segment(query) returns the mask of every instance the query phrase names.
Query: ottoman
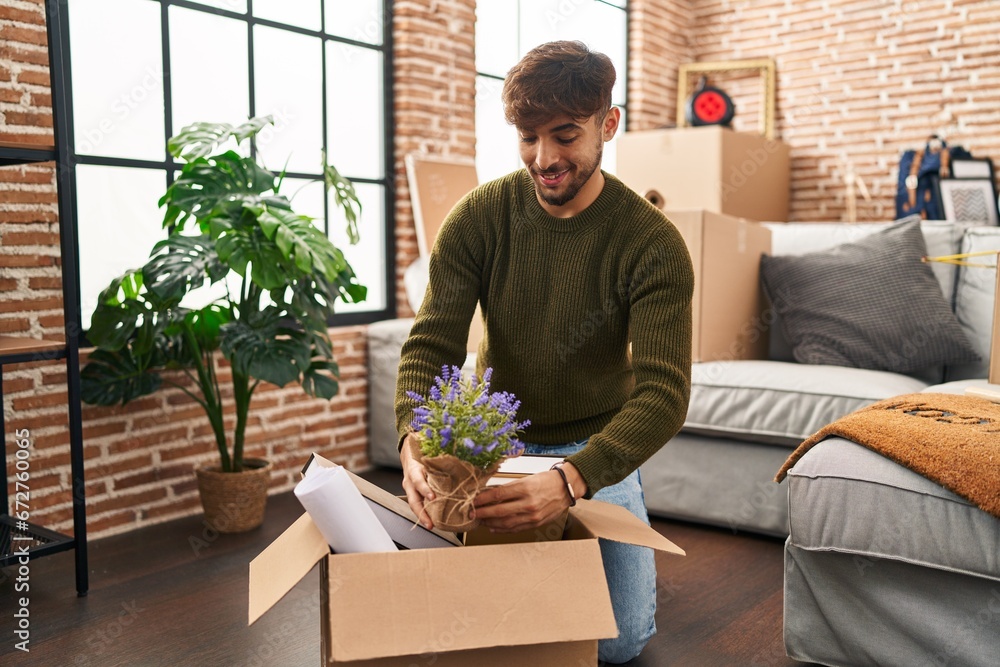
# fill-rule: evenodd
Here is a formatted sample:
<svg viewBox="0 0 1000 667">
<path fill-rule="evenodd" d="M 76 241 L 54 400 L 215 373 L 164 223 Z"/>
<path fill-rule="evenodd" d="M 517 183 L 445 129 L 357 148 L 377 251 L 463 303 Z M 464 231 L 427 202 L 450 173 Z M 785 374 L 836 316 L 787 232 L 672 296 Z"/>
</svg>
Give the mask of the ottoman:
<svg viewBox="0 0 1000 667">
<path fill-rule="evenodd" d="M 788 472 L 789 535 L 785 545 L 784 638 L 787 655 L 798 660 L 829 665 L 953 665 L 965 667 L 1000 665 L 1000 521 L 937 484 L 853 442 L 833 436 L 812 447 Z"/>
</svg>

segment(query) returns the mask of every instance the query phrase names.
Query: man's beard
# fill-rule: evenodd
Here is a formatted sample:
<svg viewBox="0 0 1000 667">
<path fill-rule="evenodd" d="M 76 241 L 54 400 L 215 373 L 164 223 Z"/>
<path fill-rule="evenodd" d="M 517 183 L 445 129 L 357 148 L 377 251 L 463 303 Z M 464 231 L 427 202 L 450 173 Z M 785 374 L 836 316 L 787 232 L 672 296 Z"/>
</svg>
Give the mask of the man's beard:
<svg viewBox="0 0 1000 667">
<path fill-rule="evenodd" d="M 535 184 L 536 194 L 546 203 L 552 206 L 562 206 L 574 199 L 582 188 L 599 167 L 602 159 L 603 149 L 603 141 L 599 136 L 596 154 L 592 162 L 578 167 L 575 176 L 571 182 L 567 183 L 565 191 L 561 193 L 548 193 L 536 180 Z"/>
</svg>

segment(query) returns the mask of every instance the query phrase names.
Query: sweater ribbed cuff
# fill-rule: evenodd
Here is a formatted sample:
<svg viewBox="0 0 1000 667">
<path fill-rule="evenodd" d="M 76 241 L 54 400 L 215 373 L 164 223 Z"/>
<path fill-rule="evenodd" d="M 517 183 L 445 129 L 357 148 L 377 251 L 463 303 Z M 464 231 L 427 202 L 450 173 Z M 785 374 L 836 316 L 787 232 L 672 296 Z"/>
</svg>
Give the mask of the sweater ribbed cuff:
<svg viewBox="0 0 1000 667">
<path fill-rule="evenodd" d="M 617 483 L 624 479 L 636 469 L 632 462 L 611 447 L 597 442 L 592 438 L 586 447 L 581 451 L 566 458 L 570 462 L 577 468 L 587 484 L 587 492 L 584 497 L 590 499 L 603 488 Z"/>
</svg>

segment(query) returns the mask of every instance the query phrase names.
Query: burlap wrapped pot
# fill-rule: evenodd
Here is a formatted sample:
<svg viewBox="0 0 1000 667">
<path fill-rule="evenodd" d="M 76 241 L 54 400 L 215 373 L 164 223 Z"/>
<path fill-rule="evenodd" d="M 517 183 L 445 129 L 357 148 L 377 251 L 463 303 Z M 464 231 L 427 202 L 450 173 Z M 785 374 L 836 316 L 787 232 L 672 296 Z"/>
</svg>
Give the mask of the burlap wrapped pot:
<svg viewBox="0 0 1000 667">
<path fill-rule="evenodd" d="M 488 469 L 479 468 L 452 455 L 442 455 L 434 457 L 419 457 L 428 473 L 428 483 L 435 495 L 434 500 L 425 503 L 424 508 L 436 528 L 457 532 L 469 531 L 478 526 L 479 522 L 470 517 L 475 497 L 497 470 L 500 464 L 496 463 Z"/>
</svg>

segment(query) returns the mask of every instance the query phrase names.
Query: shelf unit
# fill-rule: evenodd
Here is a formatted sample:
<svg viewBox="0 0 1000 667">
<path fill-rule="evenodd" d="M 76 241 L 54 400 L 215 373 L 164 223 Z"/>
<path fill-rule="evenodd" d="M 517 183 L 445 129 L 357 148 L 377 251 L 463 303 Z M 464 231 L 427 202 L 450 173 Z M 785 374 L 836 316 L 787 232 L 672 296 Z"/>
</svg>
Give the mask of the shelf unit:
<svg viewBox="0 0 1000 667">
<path fill-rule="evenodd" d="M 69 87 L 68 56 L 63 52 L 61 35 L 64 29 L 62 3 L 48 3 L 46 9 L 55 145 L 0 143 L 0 166 L 55 161 L 57 181 L 63 304 L 65 329 L 65 343 L 14 336 L 0 336 L 0 434 L 6 455 L 8 448 L 3 406 L 2 380 L 4 365 L 45 360 L 64 359 L 66 365 L 73 521 L 73 536 L 65 535 L 32 523 L 18 521 L 11 505 L 6 466 L 0 499 L 3 503 L 0 516 L 0 566 L 20 564 L 22 549 L 28 544 L 28 557 L 32 559 L 72 549 L 75 554 L 77 596 L 86 597 L 89 585 L 87 544 L 79 353 L 80 311 L 77 232 L 75 221 L 75 174 L 71 166 L 69 149 L 70 115 L 67 103 Z M 34 474 L 39 470 L 32 465 L 30 471 Z"/>
</svg>

